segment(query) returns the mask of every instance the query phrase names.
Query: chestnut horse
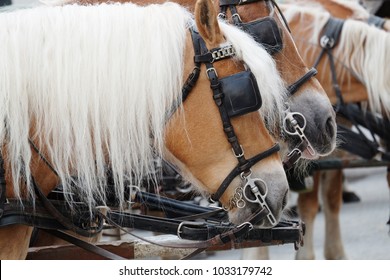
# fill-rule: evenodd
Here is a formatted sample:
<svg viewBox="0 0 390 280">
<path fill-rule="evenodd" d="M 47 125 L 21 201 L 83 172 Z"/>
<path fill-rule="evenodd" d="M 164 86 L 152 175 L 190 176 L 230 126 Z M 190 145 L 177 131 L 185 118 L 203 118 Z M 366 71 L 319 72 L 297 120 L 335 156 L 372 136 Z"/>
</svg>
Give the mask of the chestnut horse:
<svg viewBox="0 0 390 280">
<path fill-rule="evenodd" d="M 253 23 L 267 17 L 272 17 L 281 31 L 282 47 L 279 51 L 276 51 L 273 55 L 277 68 L 286 86 L 297 85 L 293 94 L 287 99 L 289 109 L 293 114 L 298 113 L 304 116 L 306 120 L 305 135 L 311 145 L 312 149 L 308 148 L 302 152 L 302 157 L 308 159 L 313 159 L 327 155 L 334 150 L 336 136 L 335 115 L 331 105 L 323 89 L 316 79 L 311 75 L 307 75 L 309 71 L 297 50 L 288 28 L 283 20 L 282 16 L 271 0 L 256 0 L 247 2 L 237 0 L 229 3 L 236 7 L 238 16 L 243 23 Z M 282 131 L 278 131 L 275 135 L 275 130 L 281 130 L 280 127 L 271 127 L 270 130 L 274 135 L 285 143 L 289 150 L 296 149 L 301 139 L 295 135 L 291 135 Z M 88 5 L 107 2 L 107 0 L 49 0 L 45 2 L 55 5 L 75 3 Z M 167 0 L 116 0 L 113 2 L 130 2 L 142 5 L 153 3 L 161 3 Z M 195 1 L 193 0 L 174 0 L 172 1 L 193 10 Z M 217 10 L 221 10 L 224 1 L 213 0 L 214 5 Z M 232 21 L 231 9 L 226 10 L 226 18 Z M 303 126 L 302 119 L 298 118 L 298 122 Z M 304 78 L 302 83 L 296 82 Z M 268 30 L 268 32 L 275 32 L 275 30 Z"/>
<path fill-rule="evenodd" d="M 153 168 L 152 158 L 156 155 L 166 158 L 180 168 L 183 175 L 206 194 L 214 194 L 231 171 L 241 166 L 236 159 L 245 160 L 266 152 L 271 153 L 243 171 L 248 177 L 261 178 L 268 193 L 266 201 L 271 214 L 278 222 L 286 202 L 288 185 L 275 141 L 264 125 L 264 119 L 277 122 L 284 107 L 286 90 L 270 55 L 249 36 L 239 29 L 217 21 L 217 16 L 209 0 L 198 0 L 195 11 L 196 26 L 208 49 L 229 51 L 230 56 L 215 59 L 212 69 L 208 69 L 207 75 L 218 73 L 217 80 L 250 70 L 263 99 L 262 109 L 227 118 L 221 114 L 227 110 L 223 102 L 216 106 L 218 98 L 209 86 L 216 78 L 206 76 L 206 66 L 202 64 L 198 80 L 186 99 L 182 101 L 182 87 L 186 78 L 194 69 L 194 50 L 189 28 L 195 25 L 190 14 L 182 7 L 171 3 L 141 7 L 133 4 L 85 6 L 39 7 L 0 14 L 0 40 L 4 42 L 0 56 L 1 79 L 0 86 L 3 125 L 0 130 L 6 183 L 6 195 L 7 199 L 34 200 L 35 185 L 46 195 L 58 184 L 62 184 L 66 194 L 70 191 L 80 195 L 91 210 L 104 201 L 107 184 L 107 167 L 111 170 L 115 183 L 115 192 L 121 205 L 125 205 L 124 196 L 125 180 L 136 184 Z M 13 225 L 0 229 L 0 259 L 25 259 L 32 227 Z M 258 205 L 248 202 L 242 209 L 235 206 L 233 197 L 245 176 L 238 176 L 228 181 L 228 187 L 219 200 L 228 210 L 230 220 L 238 225 L 260 210 Z M 275 224 L 265 218 L 257 226 L 266 228 Z M 238 155 L 238 151 L 245 150 L 245 155 Z M 68 202 L 72 205 L 72 197 L 67 197 Z"/>
<path fill-rule="evenodd" d="M 369 109 L 373 112 L 387 116 L 390 109 L 390 86 L 389 82 L 390 72 L 385 62 L 389 60 L 390 34 L 362 22 L 353 20 L 346 20 L 342 28 L 338 44 L 333 48 L 333 55 L 336 66 L 337 79 L 345 103 L 356 102 L 368 102 Z M 342 171 L 316 172 L 314 179 L 314 188 L 312 192 L 299 194 L 298 211 L 307 228 L 304 247 L 298 251 L 297 258 L 304 259 L 314 259 L 313 240 L 313 223 L 318 210 L 318 197 L 319 185 L 322 189 L 323 210 L 326 218 L 325 258 L 330 259 L 345 259 L 346 255 L 342 244 L 340 228 L 339 215 L 342 199 Z M 299 6 L 293 6 L 285 5 L 283 9 L 290 25 L 299 50 L 304 56 L 306 63 L 313 64 L 318 57 L 321 48 L 319 42 L 323 28 L 330 18 L 330 14 L 321 10 Z M 328 58 L 321 58 L 318 68 L 319 72 L 318 77 L 333 103 L 337 102 L 331 75 Z"/>
<path fill-rule="evenodd" d="M 310 141 L 316 153 L 314 156 L 312 151 L 305 151 L 302 157 L 311 158 L 325 155 L 335 148 L 335 139 L 334 113 L 327 99 L 323 90 L 315 78 L 309 76 L 304 82 L 302 86 L 297 87 L 296 92 L 289 100 L 290 111 L 298 112 L 305 116 L 307 121 L 307 126 L 304 132 L 306 136 Z M 272 17 L 276 22 L 281 33 L 283 46 L 279 51 L 273 54 L 279 72 L 286 85 L 293 84 L 307 74 L 308 70 L 297 50 L 288 28 L 283 20 L 282 16 L 272 3 L 272 1 L 266 1 L 258 0 L 247 3 L 243 2 L 236 6 L 240 19 L 244 22 L 254 22 L 267 17 Z M 101 0 L 67 0 L 63 1 L 49 1 L 47 2 L 55 5 L 68 3 L 91 4 L 106 2 Z M 298 138 L 292 137 L 286 134 L 281 136 L 277 132 L 276 137 L 282 137 L 290 148 L 294 149 L 297 145 Z M 193 10 L 195 0 L 174 0 L 178 3 Z M 146 1 L 132 0 L 131 2 L 143 5 L 150 3 L 161 3 L 165 0 L 150 0 Z M 216 8 L 220 10 L 220 5 L 224 1 L 214 1 Z M 226 16 L 231 19 L 230 9 Z M 128 0 L 122 0 L 118 2 L 128 2 Z"/>
</svg>

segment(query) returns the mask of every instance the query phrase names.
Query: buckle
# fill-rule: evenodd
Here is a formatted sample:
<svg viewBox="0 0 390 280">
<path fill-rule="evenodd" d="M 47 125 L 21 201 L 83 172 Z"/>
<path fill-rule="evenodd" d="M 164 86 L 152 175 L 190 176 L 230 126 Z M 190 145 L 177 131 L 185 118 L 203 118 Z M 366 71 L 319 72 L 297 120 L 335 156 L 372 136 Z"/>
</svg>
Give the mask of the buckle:
<svg viewBox="0 0 390 280">
<path fill-rule="evenodd" d="M 226 14 L 222 12 L 220 12 L 217 16 L 218 19 L 225 20 L 227 19 Z"/>
<path fill-rule="evenodd" d="M 219 77 L 218 76 L 216 69 L 213 67 L 211 67 L 207 69 L 206 72 L 208 79 L 211 80 Z"/>
<path fill-rule="evenodd" d="M 234 13 L 232 16 L 233 21 L 239 23 L 243 22 L 242 21 L 240 15 L 238 13 Z"/>
<path fill-rule="evenodd" d="M 240 158 L 244 156 L 245 153 L 243 148 L 241 144 L 240 146 L 241 150 L 241 153 L 237 154 L 235 152 L 233 148 L 232 147 L 232 151 L 234 155 L 236 158 Z"/>
<path fill-rule="evenodd" d="M 334 38 L 331 38 L 325 35 L 323 36 L 322 36 L 320 40 L 320 44 L 322 48 L 330 49 L 334 47 L 335 46 L 335 42 Z"/>
</svg>

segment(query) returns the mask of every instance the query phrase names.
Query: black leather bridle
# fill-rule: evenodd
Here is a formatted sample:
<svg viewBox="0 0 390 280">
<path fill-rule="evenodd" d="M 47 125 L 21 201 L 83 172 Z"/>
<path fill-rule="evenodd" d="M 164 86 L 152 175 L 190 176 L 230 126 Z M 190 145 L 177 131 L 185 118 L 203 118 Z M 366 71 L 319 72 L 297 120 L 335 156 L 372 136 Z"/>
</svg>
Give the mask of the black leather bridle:
<svg viewBox="0 0 390 280">
<path fill-rule="evenodd" d="M 243 23 L 237 10 L 237 6 L 250 4 L 262 1 L 265 1 L 277 9 L 288 31 L 291 32 L 286 19 L 276 2 L 272 0 L 219 0 L 220 12 L 219 17 L 226 20 L 227 18 L 227 10 L 230 11 L 232 20 L 235 25 L 252 35 L 257 42 L 263 45 L 270 54 L 274 54 L 280 51 L 283 47 L 282 37 L 280 34 L 281 31 L 278 27 L 275 20 L 271 17 L 267 17 L 256 20 L 249 23 Z M 301 157 L 304 150 L 307 149 L 314 154 L 314 150 L 304 133 L 304 129 L 297 120 L 299 117 L 305 124 L 306 122 L 305 118 L 302 114 L 295 112 L 286 112 L 283 124 L 284 131 L 289 135 L 299 137 L 301 142 L 291 151 L 287 155 L 283 162 L 285 170 L 290 170 Z M 290 97 L 294 95 L 304 84 L 317 74 L 317 70 L 313 67 L 296 81 L 287 87 L 287 91 Z M 260 31 L 255 29 L 261 29 Z"/>
<path fill-rule="evenodd" d="M 274 145 L 266 151 L 262 152 L 251 158 L 247 159 L 236 135 L 230 119 L 232 115 L 225 101 L 225 93 L 213 64 L 213 62 L 233 57 L 235 55 L 235 51 L 232 46 L 221 47 L 212 50 L 208 50 L 203 40 L 195 29 L 190 28 L 193 44 L 195 54 L 194 58 L 195 66 L 193 71 L 186 81 L 183 87 L 183 102 L 189 94 L 191 90 L 195 85 L 200 73 L 200 64 L 205 64 L 207 74 L 213 94 L 213 98 L 219 110 L 225 134 L 232 148 L 234 154 L 237 159 L 238 163 L 235 168 L 231 171 L 221 184 L 218 189 L 210 198 L 214 201 L 218 201 L 222 196 L 234 178 L 240 175 L 244 180 L 250 176 L 252 167 L 258 162 L 267 157 L 280 150 L 279 144 Z M 237 198 L 230 201 L 232 205 L 226 206 L 226 208 L 237 207 L 241 207 L 245 206 L 244 197 L 243 193 L 239 193 Z M 261 107 L 259 106 L 253 106 L 250 111 L 256 111 Z M 245 94 L 255 94 L 252 89 Z M 242 115 L 249 112 L 249 111 L 243 111 Z M 272 215 L 272 213 L 265 213 L 268 215 Z M 270 212 L 269 208 L 268 208 L 266 212 Z M 227 78 L 231 79 L 234 75 Z M 236 107 L 240 107 L 239 103 Z"/>
</svg>

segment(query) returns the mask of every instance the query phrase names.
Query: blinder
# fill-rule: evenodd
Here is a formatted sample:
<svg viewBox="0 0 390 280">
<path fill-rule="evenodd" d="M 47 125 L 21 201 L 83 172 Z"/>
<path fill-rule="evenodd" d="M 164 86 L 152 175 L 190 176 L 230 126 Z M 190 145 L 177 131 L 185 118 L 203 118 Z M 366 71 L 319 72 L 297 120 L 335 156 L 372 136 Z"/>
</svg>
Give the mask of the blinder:
<svg viewBox="0 0 390 280">
<path fill-rule="evenodd" d="M 258 20 L 246 23 L 240 23 L 239 25 L 245 32 L 249 34 L 254 38 L 256 42 L 260 43 L 271 55 L 280 52 L 283 48 L 283 42 L 281 33 L 282 33 L 277 24 L 275 20 L 272 17 L 268 16 Z"/>
<path fill-rule="evenodd" d="M 220 0 L 220 12 L 219 17 L 226 19 L 226 13 L 229 8 L 232 15 L 232 19 L 235 25 L 239 27 L 244 31 L 252 36 L 256 42 L 260 44 L 265 48 L 268 53 L 272 55 L 279 52 L 283 49 L 283 45 L 282 32 L 278 26 L 274 18 L 270 16 L 267 16 L 257 20 L 250 22 L 242 22 L 242 21 L 237 11 L 236 5 L 244 5 L 261 1 L 259 0 L 248 0 L 244 1 L 240 0 Z"/>
<path fill-rule="evenodd" d="M 219 79 L 221 90 L 224 93 L 223 102 L 229 117 L 233 117 L 242 115 L 259 110 L 261 108 L 262 102 L 260 92 L 258 87 L 257 82 L 252 72 L 248 71 L 243 71 L 236 74 L 226 77 Z"/>
</svg>

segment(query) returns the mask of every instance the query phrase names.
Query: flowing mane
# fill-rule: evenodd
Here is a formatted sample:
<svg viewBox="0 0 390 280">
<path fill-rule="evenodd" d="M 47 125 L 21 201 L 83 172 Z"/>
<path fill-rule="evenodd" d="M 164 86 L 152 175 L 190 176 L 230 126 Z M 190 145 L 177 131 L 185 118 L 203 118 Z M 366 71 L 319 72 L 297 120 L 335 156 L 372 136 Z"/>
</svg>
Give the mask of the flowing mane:
<svg viewBox="0 0 390 280">
<path fill-rule="evenodd" d="M 31 194 L 30 170 L 31 150 L 29 139 L 46 152 L 45 156 L 55 168 L 67 194 L 73 182 L 78 186 L 78 190 L 91 206 L 98 200 L 104 201 L 108 167 L 112 170 L 117 194 L 122 203 L 126 179 L 136 184 L 152 169 L 154 155 L 163 155 L 164 143 L 164 129 L 167 113 L 176 105 L 181 103 L 182 78 L 190 73 L 183 73 L 183 57 L 188 25 L 193 23 L 192 16 L 183 8 L 175 4 L 167 3 L 162 5 L 153 5 L 142 7 L 131 4 L 107 4 L 92 6 L 81 6 L 41 7 L 0 14 L 0 39 L 2 46 L 0 57 L 0 116 L 4 124 L 0 129 L 0 140 L 2 145 L 7 147 L 8 161 L 10 165 L 16 194 L 20 195 L 18 187 L 25 178 Z M 223 30 L 238 52 L 238 58 L 242 58 L 255 74 L 263 100 L 264 118 L 277 121 L 283 106 L 284 88 L 273 62 L 269 55 L 247 35 L 241 31 L 223 24 Z"/>
<path fill-rule="evenodd" d="M 0 56 L 1 80 L 0 85 L 1 117 L 7 125 L 0 128 L 0 140 L 2 144 L 7 143 L 14 182 L 14 186 L 18 186 L 23 173 L 29 180 L 30 174 L 29 165 L 31 154 L 28 137 L 30 124 L 34 119 L 37 126 L 32 137 L 32 141 L 46 147 L 51 161 L 62 181 L 69 183 L 72 174 L 84 187 L 80 189 L 90 202 L 102 197 L 106 179 L 105 158 L 109 160 L 118 188 L 118 194 L 122 196 L 125 178 L 136 182 L 151 169 L 153 153 L 161 154 L 163 139 L 164 116 L 174 103 L 180 100 L 183 69 L 183 53 L 187 26 L 191 19 L 190 14 L 178 5 L 171 4 L 143 7 L 128 4 L 122 5 L 43 7 L 0 14 L 0 39 L 3 43 L 3 51 Z"/>
<path fill-rule="evenodd" d="M 336 56 L 345 63 L 345 67 L 357 75 L 357 77 L 366 87 L 369 97 L 369 105 L 371 110 L 380 113 L 384 110 L 384 113 L 390 114 L 390 69 L 387 63 L 390 59 L 390 53 L 389 49 L 390 43 L 390 34 L 382 30 L 359 21 L 351 20 L 346 20 L 340 40 L 340 46 Z"/>
<path fill-rule="evenodd" d="M 390 111 L 390 82 L 388 78 L 390 75 L 390 70 L 385 61 L 390 61 L 390 53 L 387 48 L 390 44 L 390 34 L 377 28 L 370 26 L 366 23 L 354 20 L 346 20 L 341 35 L 338 48 L 334 53 L 338 66 L 337 72 L 341 78 L 340 83 L 346 77 L 348 72 L 356 77 L 360 82 L 364 84 L 368 92 L 370 109 L 381 114 L 383 109 L 387 115 Z M 302 7 L 302 6 L 297 7 L 286 5 L 285 14 L 288 21 L 295 20 L 300 20 L 302 28 L 294 37 L 296 41 L 301 47 L 306 46 L 303 56 L 312 60 L 318 51 L 320 34 L 329 18 L 330 14 L 319 9 Z M 330 75 L 330 71 L 321 71 Z M 307 34 L 311 34 L 310 38 L 306 38 Z M 324 68 L 329 66 L 324 64 Z"/>
</svg>

